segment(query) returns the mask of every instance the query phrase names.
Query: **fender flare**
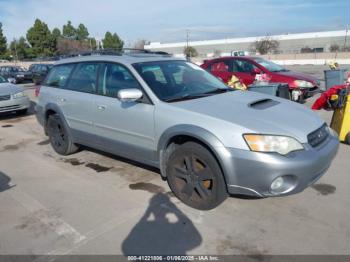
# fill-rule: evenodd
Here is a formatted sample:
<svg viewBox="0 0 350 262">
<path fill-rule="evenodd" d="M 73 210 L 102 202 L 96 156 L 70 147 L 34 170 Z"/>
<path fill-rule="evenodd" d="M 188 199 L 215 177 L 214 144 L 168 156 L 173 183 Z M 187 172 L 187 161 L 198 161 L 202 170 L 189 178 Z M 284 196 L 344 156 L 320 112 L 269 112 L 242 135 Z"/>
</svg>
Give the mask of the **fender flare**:
<svg viewBox="0 0 350 262">
<path fill-rule="evenodd" d="M 213 152 L 214 156 L 218 161 L 223 173 L 225 179 L 226 181 L 227 167 L 227 150 L 223 143 L 217 138 L 214 134 L 207 130 L 198 126 L 190 125 L 177 125 L 167 129 L 161 136 L 159 140 L 157 149 L 159 158 L 159 165 L 162 177 L 166 177 L 166 157 L 167 159 L 166 150 L 168 145 L 172 138 L 179 135 L 189 136 L 194 138 L 198 140 L 207 146 Z"/>
<path fill-rule="evenodd" d="M 69 136 L 73 138 L 72 135 L 70 128 L 62 111 L 58 105 L 53 103 L 49 103 L 45 106 L 44 115 L 44 127 L 46 134 L 47 132 L 47 120 L 48 120 L 47 116 L 47 112 L 50 110 L 55 111 L 58 116 L 59 114 L 59 116 L 63 123 L 65 128 L 67 131 L 69 135 Z"/>
</svg>

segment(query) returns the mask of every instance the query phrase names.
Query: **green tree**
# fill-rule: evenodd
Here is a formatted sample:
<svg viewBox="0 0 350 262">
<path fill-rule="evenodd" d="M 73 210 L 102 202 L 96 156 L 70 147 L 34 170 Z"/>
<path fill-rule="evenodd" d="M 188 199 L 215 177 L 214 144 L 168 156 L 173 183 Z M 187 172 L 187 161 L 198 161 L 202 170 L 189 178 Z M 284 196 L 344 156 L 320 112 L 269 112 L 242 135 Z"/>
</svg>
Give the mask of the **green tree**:
<svg viewBox="0 0 350 262">
<path fill-rule="evenodd" d="M 54 28 L 52 31 L 51 35 L 52 39 L 52 43 L 55 55 L 56 53 L 57 55 L 58 50 L 57 52 L 57 47 L 58 39 L 62 37 L 61 32 L 58 28 Z"/>
<path fill-rule="evenodd" d="M 76 30 L 76 36 L 77 40 L 83 41 L 81 40 L 87 40 L 89 35 L 89 34 L 88 30 L 84 24 L 79 24 L 78 28 Z"/>
<path fill-rule="evenodd" d="M 124 43 L 115 32 L 113 35 L 110 31 L 106 32 L 104 39 L 102 40 L 103 44 L 103 48 L 106 49 L 111 49 L 116 51 L 120 51 L 123 49 Z"/>
<path fill-rule="evenodd" d="M 0 23 L 0 57 L 4 57 L 6 56 L 7 46 L 7 40 L 3 33 L 2 27 L 2 23 Z"/>
<path fill-rule="evenodd" d="M 36 56 L 50 56 L 54 53 L 55 49 L 55 43 L 54 43 L 52 35 L 46 23 L 45 23 L 38 19 L 36 19 L 34 25 L 28 30 L 26 35 L 27 39 L 31 46 L 33 50 L 33 54 Z"/>
<path fill-rule="evenodd" d="M 196 57 L 198 56 L 198 52 L 197 51 L 194 47 L 190 46 L 186 47 L 184 49 L 184 55 L 189 58 L 192 57 Z"/>
<path fill-rule="evenodd" d="M 18 40 L 14 39 L 10 44 L 10 49 L 9 47 L 12 56 L 16 58 L 14 59 L 21 60 L 28 58 L 32 58 L 33 54 L 32 53 L 31 47 L 29 45 L 27 41 L 24 37 L 20 37 Z"/>
<path fill-rule="evenodd" d="M 63 26 L 62 36 L 65 38 L 73 39 L 77 39 L 77 29 L 72 25 L 71 21 L 68 21 L 66 25 Z"/>
<path fill-rule="evenodd" d="M 58 28 L 54 28 L 52 31 L 52 35 L 55 39 L 59 39 L 57 38 L 61 37 L 61 32 Z"/>
</svg>

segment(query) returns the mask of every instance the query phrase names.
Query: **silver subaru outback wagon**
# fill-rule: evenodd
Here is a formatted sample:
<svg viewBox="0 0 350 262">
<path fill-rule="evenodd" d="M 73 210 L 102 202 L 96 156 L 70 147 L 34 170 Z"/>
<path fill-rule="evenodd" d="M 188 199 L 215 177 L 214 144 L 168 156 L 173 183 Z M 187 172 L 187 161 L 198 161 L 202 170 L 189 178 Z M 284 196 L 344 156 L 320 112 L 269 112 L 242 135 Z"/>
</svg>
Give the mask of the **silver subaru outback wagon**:
<svg viewBox="0 0 350 262">
<path fill-rule="evenodd" d="M 59 154 L 64 155 L 75 153 L 81 144 L 131 159 L 160 169 L 161 176 L 165 177 L 173 193 L 186 204 L 196 209 L 207 210 L 216 207 L 230 195 L 240 194 L 258 197 L 282 196 L 300 192 L 320 178 L 327 170 L 336 154 L 339 144 L 337 136 L 315 113 L 301 105 L 279 98 L 252 92 L 237 91 L 229 88 L 213 76 L 192 63 L 165 55 L 145 54 L 125 54 L 121 55 L 95 55 L 71 58 L 57 62 L 50 72 L 41 88 L 38 103 L 36 107 L 38 121 L 42 124 L 54 150 Z"/>
</svg>

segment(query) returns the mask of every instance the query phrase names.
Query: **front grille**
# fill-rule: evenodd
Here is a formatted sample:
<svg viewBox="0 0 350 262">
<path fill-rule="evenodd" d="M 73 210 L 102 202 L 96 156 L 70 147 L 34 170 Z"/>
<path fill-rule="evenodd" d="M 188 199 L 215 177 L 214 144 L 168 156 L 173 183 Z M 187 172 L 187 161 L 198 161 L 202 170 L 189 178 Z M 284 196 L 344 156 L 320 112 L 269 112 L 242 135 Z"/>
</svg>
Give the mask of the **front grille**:
<svg viewBox="0 0 350 262">
<path fill-rule="evenodd" d="M 325 123 L 323 126 L 313 132 L 308 135 L 308 142 L 312 147 L 316 147 L 321 144 L 328 138 L 329 134 L 328 129 L 327 131 L 327 126 Z"/>
<path fill-rule="evenodd" d="M 0 96 L 0 101 L 3 101 L 10 100 L 11 96 L 10 95 L 6 95 L 4 96 Z"/>
</svg>

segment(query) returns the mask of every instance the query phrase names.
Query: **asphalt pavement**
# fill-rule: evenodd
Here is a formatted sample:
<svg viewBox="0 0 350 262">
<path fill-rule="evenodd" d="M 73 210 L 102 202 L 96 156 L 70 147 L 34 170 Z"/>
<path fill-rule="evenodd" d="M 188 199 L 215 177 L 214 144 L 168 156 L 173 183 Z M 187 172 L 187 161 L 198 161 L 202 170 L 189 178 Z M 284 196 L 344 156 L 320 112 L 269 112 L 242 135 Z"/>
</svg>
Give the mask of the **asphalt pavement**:
<svg viewBox="0 0 350 262">
<path fill-rule="evenodd" d="M 210 211 L 198 211 L 185 206 L 171 193 L 166 181 L 161 180 L 158 170 L 115 156 L 89 149 L 85 149 L 74 155 L 67 157 L 56 155 L 31 110 L 27 116 L 7 116 L 0 119 L 0 254 L 30 254 L 34 260 L 42 260 L 36 255 L 85 254 L 201 254 L 221 255 L 244 254 L 253 255 L 258 258 L 262 255 L 281 254 L 287 255 L 306 254 L 350 254 L 350 190 L 350 146 L 342 144 L 338 154 L 328 172 L 315 185 L 296 195 L 285 197 L 258 199 L 230 198 L 217 208 Z M 322 77 L 322 67 L 305 66 L 293 68 Z M 35 103 L 33 86 L 27 84 L 26 91 Z M 329 123 L 331 116 L 331 112 L 321 111 L 320 115 Z M 309 107 L 312 102 L 307 102 L 304 107 Z"/>
</svg>

